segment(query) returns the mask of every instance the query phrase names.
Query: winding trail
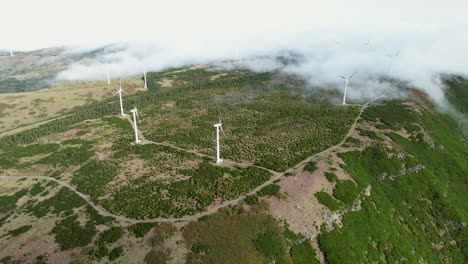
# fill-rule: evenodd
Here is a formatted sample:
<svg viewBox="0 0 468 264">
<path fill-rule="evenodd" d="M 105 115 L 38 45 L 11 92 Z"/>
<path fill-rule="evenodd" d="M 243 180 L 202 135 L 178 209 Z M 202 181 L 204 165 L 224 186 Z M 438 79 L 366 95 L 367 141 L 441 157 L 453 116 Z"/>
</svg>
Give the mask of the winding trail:
<svg viewBox="0 0 468 264">
<path fill-rule="evenodd" d="M 336 150 L 350 137 L 355 130 L 357 124 L 368 105 L 384 96 L 386 94 L 369 101 L 362 105 L 358 114 L 347 133 L 341 142 L 331 147 L 313 155 L 307 158 L 294 166 L 283 172 L 279 172 L 259 166 L 227 160 L 223 160 L 224 164 L 244 167 L 251 166 L 266 170 L 274 175 L 269 180 L 258 186 L 249 192 L 240 196 L 235 199 L 231 200 L 209 207 L 205 211 L 194 214 L 181 217 L 142 219 L 136 219 L 114 214 L 102 207 L 98 205 L 88 196 L 80 192 L 73 186 L 67 183 L 48 176 L 0 176 L 0 179 L 40 179 L 53 181 L 64 187 L 69 189 L 74 192 L 86 201 L 91 206 L 103 216 L 108 216 L 120 221 L 127 222 L 132 224 L 137 223 L 179 222 L 188 222 L 197 220 L 202 217 L 216 213 L 220 209 L 238 204 L 248 196 L 253 195 L 260 191 L 264 187 L 271 184 L 282 177 L 287 173 L 293 173 L 316 157 Z M 169 144 L 150 141 L 145 139 L 141 133 L 140 134 L 143 144 L 154 144 L 168 147 L 194 154 L 201 157 L 212 157 L 192 150 L 188 150 Z M 132 122 L 130 118 L 127 119 Z"/>
</svg>

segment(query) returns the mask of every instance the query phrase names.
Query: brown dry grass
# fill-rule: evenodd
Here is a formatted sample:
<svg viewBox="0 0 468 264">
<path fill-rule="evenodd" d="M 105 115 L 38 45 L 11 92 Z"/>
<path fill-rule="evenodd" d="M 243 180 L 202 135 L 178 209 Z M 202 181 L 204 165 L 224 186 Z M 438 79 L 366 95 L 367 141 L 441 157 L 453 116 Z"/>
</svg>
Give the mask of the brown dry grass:
<svg viewBox="0 0 468 264">
<path fill-rule="evenodd" d="M 4 94 L 0 94 L 0 104 L 1 108 L 0 115 L 1 119 L 0 128 L 0 133 L 4 135 L 16 133 L 28 127 L 32 124 L 37 125 L 36 123 L 60 116 L 66 113 L 74 108 L 90 104 L 113 96 L 114 92 L 118 89 L 118 81 L 113 80 L 110 86 L 107 82 L 101 81 L 79 81 L 59 83 L 51 88 L 32 92 Z M 144 90 L 140 77 L 131 77 L 121 81 L 124 91 L 128 94 Z"/>
</svg>

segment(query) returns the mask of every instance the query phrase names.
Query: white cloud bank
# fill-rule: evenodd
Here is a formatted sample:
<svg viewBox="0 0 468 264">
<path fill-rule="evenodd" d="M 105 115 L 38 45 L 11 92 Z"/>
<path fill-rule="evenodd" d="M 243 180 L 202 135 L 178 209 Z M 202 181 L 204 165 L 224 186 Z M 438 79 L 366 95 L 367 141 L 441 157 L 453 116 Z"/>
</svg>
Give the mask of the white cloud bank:
<svg viewBox="0 0 468 264">
<path fill-rule="evenodd" d="M 73 66 L 59 76 L 65 79 L 105 79 L 107 68 L 113 75 L 142 73 L 143 69 L 154 70 L 191 63 L 202 63 L 235 58 L 237 49 L 244 58 L 276 55 L 287 50 L 306 55 L 300 65 L 288 66 L 284 71 L 303 75 L 311 84 L 323 86 L 341 85 L 341 79 L 336 75 L 347 75 L 358 72 L 351 85 L 350 97 L 372 96 L 381 86 L 369 80 L 389 73 L 389 59 L 386 54 L 401 51 L 393 66 L 392 75 L 426 91 L 436 100 L 443 100 L 443 94 L 435 76 L 440 73 L 457 73 L 468 74 L 468 36 L 465 32 L 468 25 L 468 20 L 465 12 L 468 8 L 468 1 L 415 0 L 411 1 L 395 0 L 365 0 L 345 1 L 329 0 L 249 1 L 245 0 L 231 1 L 145 1 L 139 0 L 125 1 L 97 1 L 85 0 L 72 2 L 53 0 L 34 1 L 16 0 L 8 3 L 0 19 L 0 23 L 5 26 L 0 48 L 31 49 L 60 45 L 72 46 L 74 51 L 90 49 L 109 43 L 125 43 L 122 50 L 105 56 L 99 60 Z M 265 64 L 260 60 L 244 60 L 244 66 L 256 69 L 275 66 L 271 60 Z M 372 46 L 365 45 L 368 40 Z"/>
</svg>

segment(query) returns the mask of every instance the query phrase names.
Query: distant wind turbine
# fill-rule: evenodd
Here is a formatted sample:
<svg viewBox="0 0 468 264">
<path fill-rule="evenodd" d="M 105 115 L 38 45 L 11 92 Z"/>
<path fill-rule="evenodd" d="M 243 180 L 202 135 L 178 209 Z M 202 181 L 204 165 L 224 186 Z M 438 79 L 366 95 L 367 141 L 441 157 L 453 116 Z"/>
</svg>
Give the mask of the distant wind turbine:
<svg viewBox="0 0 468 264">
<path fill-rule="evenodd" d="M 370 40 L 369 40 L 364 44 L 369 48 L 373 47 L 372 46 Z"/>
<path fill-rule="evenodd" d="M 148 88 L 147 85 L 147 78 L 146 73 L 147 75 L 146 70 L 144 70 L 144 88 L 147 89 Z"/>
<path fill-rule="evenodd" d="M 400 53 L 400 51 L 397 52 L 393 54 L 387 54 L 386 56 L 390 58 L 390 62 L 388 74 L 389 74 L 390 77 L 392 74 L 393 67 L 395 59 Z"/>
<path fill-rule="evenodd" d="M 345 87 L 343 99 L 342 105 L 344 105 L 342 106 L 346 105 L 346 99 L 347 91 L 349 84 L 350 79 L 357 73 L 355 71 L 353 74 L 346 78 L 346 77 L 340 75 L 339 77 L 340 77 L 345 80 Z"/>
<path fill-rule="evenodd" d="M 10 49 L 10 56 L 13 57 L 14 56 L 13 51 L 14 50 Z"/>
<path fill-rule="evenodd" d="M 236 48 L 236 60 L 239 66 L 240 65 L 242 64 L 242 55 L 240 55 L 239 50 L 239 48 Z"/>
<path fill-rule="evenodd" d="M 123 92 L 121 84 L 121 78 L 120 80 L 120 85 L 119 89 L 114 95 L 114 96 L 118 94 L 119 94 L 120 103 L 120 107 L 121 115 L 124 116 L 125 116 L 125 114 L 123 108 L 122 94 Z"/>
<path fill-rule="evenodd" d="M 109 86 L 110 84 L 110 76 L 108 68 L 107 70 L 107 82 Z"/>
</svg>

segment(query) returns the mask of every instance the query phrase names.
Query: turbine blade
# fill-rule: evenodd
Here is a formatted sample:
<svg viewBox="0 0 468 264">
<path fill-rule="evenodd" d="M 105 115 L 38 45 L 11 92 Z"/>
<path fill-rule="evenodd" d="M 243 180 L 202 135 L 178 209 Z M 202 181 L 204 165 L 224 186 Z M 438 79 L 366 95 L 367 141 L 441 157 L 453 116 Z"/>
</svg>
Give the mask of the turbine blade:
<svg viewBox="0 0 468 264">
<path fill-rule="evenodd" d="M 338 76 L 340 77 L 345 80 L 346 80 L 346 77 L 339 75 Z"/>
<path fill-rule="evenodd" d="M 357 72 L 355 72 L 347 79 L 351 79 Z"/>
</svg>

